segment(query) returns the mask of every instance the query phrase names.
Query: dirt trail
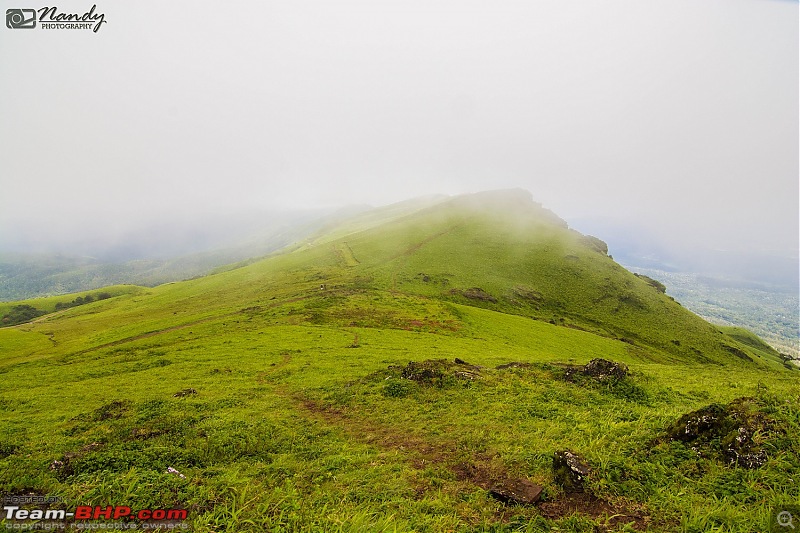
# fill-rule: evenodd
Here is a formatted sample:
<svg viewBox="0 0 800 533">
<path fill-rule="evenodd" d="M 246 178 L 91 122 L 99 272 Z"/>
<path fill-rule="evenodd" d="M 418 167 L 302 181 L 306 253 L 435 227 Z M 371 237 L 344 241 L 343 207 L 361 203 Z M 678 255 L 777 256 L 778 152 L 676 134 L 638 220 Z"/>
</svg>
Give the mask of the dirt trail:
<svg viewBox="0 0 800 533">
<path fill-rule="evenodd" d="M 430 442 L 419 436 L 407 434 L 397 429 L 379 425 L 335 407 L 281 390 L 280 393 L 293 399 L 299 409 L 311 417 L 339 428 L 355 439 L 383 449 L 398 451 L 408 456 L 409 463 L 416 469 L 421 470 L 432 465 L 444 466 L 454 474 L 457 480 L 470 483 L 486 490 L 490 490 L 512 479 L 500 457 L 479 453 L 470 453 L 459 450 L 454 442 Z M 607 517 L 603 531 L 616 530 L 621 524 L 632 523 L 634 530 L 645 530 L 650 521 L 648 517 L 628 507 L 615 505 L 587 493 L 564 493 L 553 499 L 535 504 L 538 513 L 550 519 L 557 519 L 579 513 L 595 519 Z M 418 487 L 417 494 L 421 498 L 427 487 Z M 502 522 L 507 518 L 506 510 L 497 517 Z M 509 508 L 507 512 L 509 517 L 515 513 Z"/>
</svg>

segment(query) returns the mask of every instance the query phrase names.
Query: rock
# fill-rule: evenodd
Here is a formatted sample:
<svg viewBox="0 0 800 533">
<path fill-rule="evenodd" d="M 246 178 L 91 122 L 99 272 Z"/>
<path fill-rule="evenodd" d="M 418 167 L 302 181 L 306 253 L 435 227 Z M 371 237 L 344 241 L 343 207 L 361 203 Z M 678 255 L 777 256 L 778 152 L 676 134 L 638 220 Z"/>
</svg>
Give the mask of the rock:
<svg viewBox="0 0 800 533">
<path fill-rule="evenodd" d="M 440 382 L 445 376 L 445 370 L 450 363 L 445 360 L 426 360 L 428 361 L 417 362 L 413 361 L 409 362 L 407 366 L 402 369 L 401 376 L 402 378 L 422 383 L 429 383 Z"/>
<path fill-rule="evenodd" d="M 426 360 L 418 362 L 412 361 L 402 368 L 400 373 L 400 377 L 423 384 L 443 386 L 446 382 L 446 378 L 452 378 L 466 380 L 473 380 L 481 378 L 480 371 L 481 367 L 467 363 L 457 358 L 454 363 L 443 359 L 437 359 L 435 360 Z M 390 370 L 396 368 L 390 366 Z"/>
<path fill-rule="evenodd" d="M 758 434 L 762 440 L 774 431 L 774 423 L 762 413 L 754 409 L 755 400 L 748 398 L 740 398 L 725 406 L 713 404 L 683 415 L 667 429 L 667 435 L 670 439 L 692 444 L 692 449 L 702 456 L 720 455 L 732 466 L 739 466 L 750 469 L 762 467 L 768 459 L 767 453 L 754 438 Z"/>
<path fill-rule="evenodd" d="M 624 364 L 602 359 L 593 359 L 583 367 L 583 373 L 596 379 L 601 381 L 609 379 L 619 380 L 625 378 L 628 374 L 628 367 Z"/>
<path fill-rule="evenodd" d="M 61 460 L 55 460 L 50 463 L 49 469 L 55 472 L 57 478 L 62 481 L 68 477 L 74 474 L 74 468 L 71 462 L 72 457 L 68 457 L 64 455 Z"/>
<path fill-rule="evenodd" d="M 684 442 L 690 442 L 702 437 L 710 439 L 719 432 L 721 421 L 725 418 L 726 414 L 724 408 L 717 404 L 713 404 L 693 412 L 684 415 L 675 422 L 668 431 L 670 438 Z"/>
<path fill-rule="evenodd" d="M 624 364 L 598 358 L 592 360 L 584 366 L 567 366 L 563 376 L 565 380 L 575 383 L 581 383 L 587 378 L 600 382 L 616 382 L 625 379 L 628 374 L 628 367 Z"/>
<path fill-rule="evenodd" d="M 524 478 L 517 478 L 513 479 L 507 479 L 500 483 L 494 485 L 490 490 L 490 495 L 502 502 L 506 503 L 527 504 L 532 504 L 537 502 L 541 495 L 543 488 Z"/>
<path fill-rule="evenodd" d="M 173 393 L 173 397 L 185 397 L 193 395 L 197 395 L 198 393 L 195 389 L 191 388 L 188 388 L 183 390 L 179 391 L 174 394 Z"/>
<path fill-rule="evenodd" d="M 566 492 L 584 492 L 584 482 L 591 470 L 582 457 L 575 453 L 568 450 L 554 452 L 553 465 L 554 481 L 561 486 Z"/>
</svg>

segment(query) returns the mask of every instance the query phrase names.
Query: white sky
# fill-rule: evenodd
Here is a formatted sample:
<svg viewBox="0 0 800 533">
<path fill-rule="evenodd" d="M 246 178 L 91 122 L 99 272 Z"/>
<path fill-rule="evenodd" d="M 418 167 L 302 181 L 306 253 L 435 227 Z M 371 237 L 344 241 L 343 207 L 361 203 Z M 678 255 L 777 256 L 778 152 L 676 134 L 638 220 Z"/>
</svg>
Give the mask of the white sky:
<svg viewBox="0 0 800 533">
<path fill-rule="evenodd" d="M 0 238 L 27 225 L 43 232 L 125 226 L 166 210 L 182 213 L 233 207 L 381 204 L 430 193 L 450 194 L 520 186 L 563 217 L 594 215 L 629 218 L 677 238 L 747 249 L 798 250 L 798 2 L 768 0 L 482 1 L 402 0 L 245 2 L 241 1 L 63 0 L 58 11 L 83 13 L 95 2 L 108 21 L 97 31 L 0 28 Z M 49 4 L 29 0 L 4 0 L 5 7 L 39 8 Z"/>
</svg>

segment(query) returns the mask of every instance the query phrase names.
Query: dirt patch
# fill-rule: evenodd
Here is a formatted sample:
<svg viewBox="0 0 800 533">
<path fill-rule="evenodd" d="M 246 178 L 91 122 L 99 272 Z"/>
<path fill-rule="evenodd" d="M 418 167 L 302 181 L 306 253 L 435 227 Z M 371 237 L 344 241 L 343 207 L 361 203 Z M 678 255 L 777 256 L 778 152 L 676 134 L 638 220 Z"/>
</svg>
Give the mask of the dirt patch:
<svg viewBox="0 0 800 533">
<path fill-rule="evenodd" d="M 465 462 L 463 450 L 458 450 L 454 442 L 430 442 L 418 436 L 404 433 L 394 429 L 377 425 L 355 417 L 342 409 L 295 395 L 294 399 L 303 411 L 326 422 L 335 424 L 356 439 L 384 449 L 397 450 L 409 455 L 409 463 L 416 469 L 421 470 L 431 466 L 442 466 L 452 472 L 457 480 L 471 484 L 488 491 L 491 496 L 506 504 L 529 506 L 536 509 L 544 517 L 555 520 L 577 513 L 596 519 L 608 518 L 597 531 L 611 531 L 619 525 L 630 523 L 635 530 L 645 530 L 650 518 L 630 508 L 620 505 L 615 505 L 586 492 L 565 492 L 545 501 L 540 500 L 545 492 L 544 488 L 527 479 L 511 475 L 498 457 L 474 452 Z M 519 512 L 511 512 L 508 507 L 497 514 L 497 520 L 506 521 Z M 427 486 L 419 486 L 415 492 L 420 500 L 427 490 Z"/>
<path fill-rule="evenodd" d="M 494 303 L 498 301 L 496 297 L 493 296 L 484 290 L 478 287 L 472 287 L 474 288 L 462 289 L 451 289 L 449 294 L 462 296 L 470 300 L 483 301 Z"/>
<path fill-rule="evenodd" d="M 533 306 L 538 310 L 540 304 L 544 303 L 544 297 L 541 292 L 531 288 L 523 286 L 517 286 L 512 288 L 508 297 L 509 300 L 514 303 L 524 303 Z"/>
<path fill-rule="evenodd" d="M 597 520 L 606 517 L 603 528 L 595 531 L 610 531 L 617 530 L 622 524 L 630 524 L 633 529 L 644 531 L 650 522 L 649 517 L 633 509 L 613 505 L 608 502 L 589 493 L 583 492 L 573 492 L 564 494 L 551 501 L 541 502 L 538 506 L 540 512 L 544 517 L 555 520 L 577 514 L 585 515 Z"/>
</svg>

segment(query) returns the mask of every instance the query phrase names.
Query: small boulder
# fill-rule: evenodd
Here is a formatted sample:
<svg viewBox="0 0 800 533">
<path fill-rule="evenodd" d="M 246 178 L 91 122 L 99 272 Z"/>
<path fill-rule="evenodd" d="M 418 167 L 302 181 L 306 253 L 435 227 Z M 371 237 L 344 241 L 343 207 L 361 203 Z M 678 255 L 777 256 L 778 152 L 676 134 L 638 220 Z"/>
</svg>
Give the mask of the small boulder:
<svg viewBox="0 0 800 533">
<path fill-rule="evenodd" d="M 461 380 L 475 380 L 481 377 L 480 371 L 481 367 L 470 364 L 458 358 L 453 362 L 443 359 L 435 359 L 437 360 L 412 361 L 400 369 L 400 377 L 409 380 L 414 381 L 421 384 L 443 386 L 447 380 L 453 378 Z M 394 369 L 398 367 L 390 367 L 390 369 Z"/>
<path fill-rule="evenodd" d="M 177 392 L 172 396 L 175 397 L 179 398 L 181 397 L 185 397 L 193 395 L 197 395 L 199 393 L 193 388 L 188 388 Z"/>
<path fill-rule="evenodd" d="M 679 418 L 669 429 L 668 433 L 671 438 L 684 442 L 691 442 L 699 438 L 711 439 L 714 435 L 720 431 L 722 422 L 727 415 L 724 408 L 716 403 L 684 415 Z"/>
<path fill-rule="evenodd" d="M 439 382 L 445 377 L 445 371 L 449 365 L 447 361 L 443 360 L 428 360 L 420 362 L 410 361 L 407 366 L 402 369 L 401 377 L 413 381 L 430 384 L 435 382 Z"/>
<path fill-rule="evenodd" d="M 739 398 L 726 405 L 712 404 L 682 416 L 667 429 L 667 435 L 670 439 L 692 444 L 692 449 L 702 456 L 719 454 L 732 466 L 739 466 L 750 469 L 762 467 L 769 458 L 761 443 L 776 431 L 774 421 L 763 414 L 758 408 L 757 401 L 751 398 Z"/>
<path fill-rule="evenodd" d="M 625 378 L 628 374 L 628 367 L 624 364 L 597 358 L 592 360 L 584 366 L 583 373 L 600 381 L 610 380 L 608 379 L 619 380 Z"/>
<path fill-rule="evenodd" d="M 554 452 L 553 465 L 554 481 L 561 486 L 566 492 L 584 492 L 584 482 L 591 470 L 582 457 L 574 452 L 567 450 Z"/>
<path fill-rule="evenodd" d="M 540 498 L 543 488 L 524 478 L 516 478 L 514 479 L 508 479 L 494 485 L 489 491 L 491 496 L 504 503 L 529 504 L 536 503 Z"/>
</svg>

